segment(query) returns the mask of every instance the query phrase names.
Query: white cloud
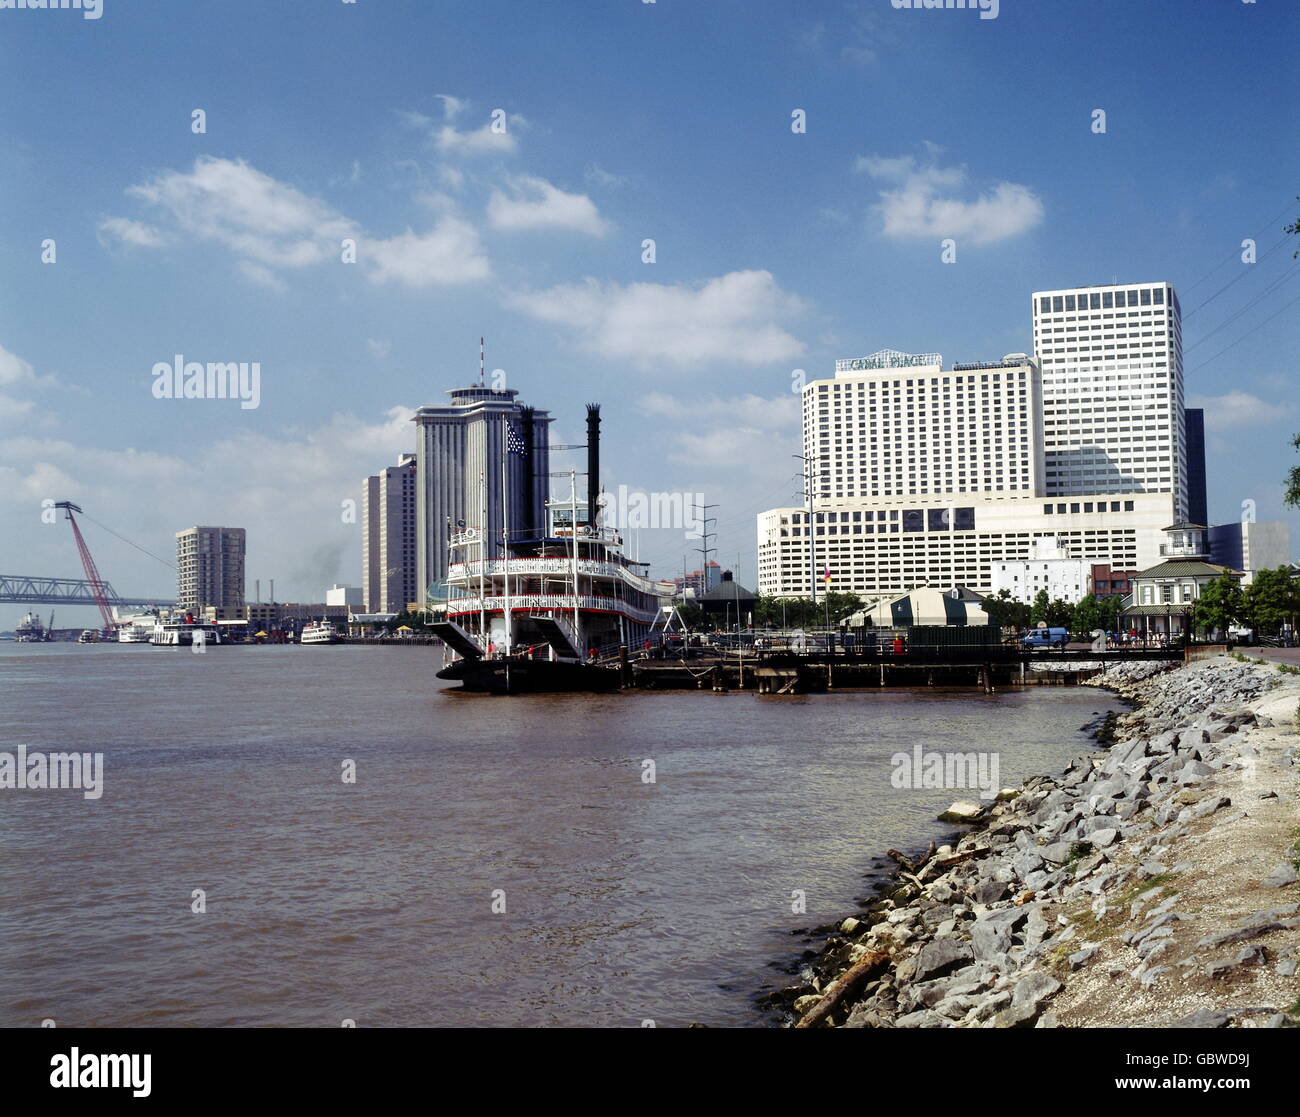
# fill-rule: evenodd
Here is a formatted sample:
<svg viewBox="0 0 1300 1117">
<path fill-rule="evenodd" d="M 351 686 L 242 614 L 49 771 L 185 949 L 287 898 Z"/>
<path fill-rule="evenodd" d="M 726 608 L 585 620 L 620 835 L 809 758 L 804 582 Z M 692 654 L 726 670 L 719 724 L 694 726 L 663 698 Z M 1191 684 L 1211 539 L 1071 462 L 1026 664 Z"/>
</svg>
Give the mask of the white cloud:
<svg viewBox="0 0 1300 1117">
<path fill-rule="evenodd" d="M 220 243 L 241 257 L 269 268 L 302 268 L 337 257 L 341 240 L 356 233 L 355 224 L 328 205 L 248 165 L 243 161 L 200 156 L 190 172 L 169 171 L 146 183 L 129 188 L 128 193 L 165 213 L 181 230 L 200 239 Z"/>
<path fill-rule="evenodd" d="M 511 231 L 553 228 L 570 230 L 596 236 L 604 236 L 609 230 L 609 224 L 600 217 L 597 207 L 587 195 L 567 193 L 542 178 L 530 176 L 518 176 L 509 182 L 510 196 L 497 189 L 493 191 L 487 207 L 488 221 L 494 228 Z"/>
<path fill-rule="evenodd" d="M 486 279 L 492 272 L 475 228 L 465 220 L 448 216 L 439 220 L 431 231 L 417 235 L 409 229 L 394 238 L 366 242 L 362 247 L 361 254 L 371 280 L 378 283 L 396 282 L 413 287 L 446 286 Z"/>
<path fill-rule="evenodd" d="M 1292 404 L 1277 400 L 1266 401 L 1249 393 L 1235 390 L 1219 396 L 1193 396 L 1188 401 L 1188 407 L 1204 409 L 1205 427 L 1210 430 L 1221 430 L 1269 424 L 1291 416 L 1295 409 Z"/>
<path fill-rule="evenodd" d="M 207 442 L 189 440 L 184 456 L 129 449 L 98 450 L 76 441 L 25 436 L 0 441 L 0 519 L 13 528 L 0 535 L 0 569 L 32 569 L 79 578 L 76 553 L 66 529 L 40 525 L 38 513 L 43 498 L 77 500 L 91 516 L 164 558 L 172 559 L 175 531 L 194 523 L 226 523 L 247 528 L 249 592 L 254 578 L 261 578 L 264 596 L 274 575 L 279 600 L 320 601 L 326 588 L 335 581 L 359 582 L 360 525 L 343 521 L 343 500 L 361 501 L 360 480 L 414 447 L 412 409 L 393 406 L 370 422 L 353 415 L 337 414 L 316 428 L 256 434 L 246 431 Z M 85 532 L 102 574 L 123 594 L 174 593 L 174 574 L 92 525 Z"/>
<path fill-rule="evenodd" d="M 410 229 L 396 236 L 365 238 L 359 224 L 327 204 L 238 160 L 200 157 L 189 172 L 170 171 L 127 191 L 159 211 L 179 233 L 224 246 L 236 256 L 240 272 L 254 284 L 276 291 L 286 290 L 281 272 L 339 261 L 345 238 L 358 241 L 360 262 L 372 281 L 404 283 L 416 287 L 472 282 L 489 276 L 491 269 L 474 226 L 454 213 L 456 203 L 445 195 L 426 194 L 421 200 L 440 213 L 430 230 L 418 233 Z M 126 218 L 111 218 L 100 224 L 103 231 L 137 245 L 157 247 L 167 234 Z"/>
<path fill-rule="evenodd" d="M 383 359 L 387 358 L 391 351 L 391 342 L 379 339 L 368 338 L 366 343 L 369 351 L 372 356 L 378 359 Z"/>
<path fill-rule="evenodd" d="M 683 398 L 659 392 L 652 392 L 638 398 L 637 407 L 643 414 L 676 421 L 724 421 L 752 428 L 798 430 L 801 414 L 801 396 L 791 392 L 775 397 L 763 397 L 752 393 L 731 397 L 701 397 Z"/>
<path fill-rule="evenodd" d="M 444 115 L 447 120 L 451 120 L 464 111 L 467 106 L 467 101 L 448 94 L 437 94 L 436 96 L 442 103 L 444 111 Z"/>
<path fill-rule="evenodd" d="M 58 384 L 58 378 L 52 374 L 42 375 L 38 374 L 30 363 L 17 355 L 0 346 L 0 386 L 24 388 L 43 388 L 52 387 Z"/>
<path fill-rule="evenodd" d="M 599 188 L 612 189 L 621 188 L 627 186 L 630 180 L 624 176 L 620 176 L 608 171 L 598 164 L 593 162 L 584 169 L 584 177 L 588 183 Z"/>
<path fill-rule="evenodd" d="M 159 230 L 148 224 L 121 217 L 111 217 L 101 221 L 97 228 L 99 242 L 106 246 L 112 242 L 116 242 L 139 247 L 161 247 L 165 242 L 165 238 Z"/>
<path fill-rule="evenodd" d="M 490 122 L 473 131 L 460 131 L 448 124 L 433 130 L 432 139 L 436 148 L 444 153 L 471 156 L 513 153 L 517 148 L 517 141 L 510 131 L 494 131 Z M 512 119 L 507 117 L 507 130 Z"/>
<path fill-rule="evenodd" d="M 938 165 L 936 145 L 927 144 L 924 160 L 910 155 L 891 157 L 869 155 L 858 158 L 854 168 L 888 185 L 880 191 L 880 202 L 873 208 L 881 219 L 883 235 L 891 239 L 952 238 L 978 244 L 991 243 L 1021 234 L 1041 223 L 1045 211 L 1042 203 L 1030 187 L 1005 181 L 996 183 L 973 199 L 956 196 L 956 192 L 966 183 L 967 173 L 965 167 Z"/>
<path fill-rule="evenodd" d="M 760 364 L 790 360 L 803 352 L 805 346 L 777 322 L 801 314 L 805 307 L 799 298 L 780 289 L 769 271 L 737 271 L 696 284 L 602 284 L 592 279 L 539 292 L 512 295 L 512 303 L 537 319 L 573 328 L 584 346 L 599 355 L 647 368 L 658 368 L 666 364 L 681 368 L 700 367 L 714 363 Z"/>
</svg>

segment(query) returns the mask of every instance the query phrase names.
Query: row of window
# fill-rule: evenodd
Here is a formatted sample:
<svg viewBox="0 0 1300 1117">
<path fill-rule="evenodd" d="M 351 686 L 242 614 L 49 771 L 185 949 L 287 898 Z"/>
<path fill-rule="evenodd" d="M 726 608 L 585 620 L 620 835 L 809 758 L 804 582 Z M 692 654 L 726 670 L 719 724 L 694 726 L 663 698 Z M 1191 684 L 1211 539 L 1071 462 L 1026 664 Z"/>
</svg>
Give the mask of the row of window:
<svg viewBox="0 0 1300 1117">
<path fill-rule="evenodd" d="M 1042 296 L 1039 300 L 1039 313 L 1058 313 L 1089 309 L 1105 309 L 1114 307 L 1164 305 L 1164 287 L 1111 291 L 1091 292 L 1059 296 Z"/>
</svg>

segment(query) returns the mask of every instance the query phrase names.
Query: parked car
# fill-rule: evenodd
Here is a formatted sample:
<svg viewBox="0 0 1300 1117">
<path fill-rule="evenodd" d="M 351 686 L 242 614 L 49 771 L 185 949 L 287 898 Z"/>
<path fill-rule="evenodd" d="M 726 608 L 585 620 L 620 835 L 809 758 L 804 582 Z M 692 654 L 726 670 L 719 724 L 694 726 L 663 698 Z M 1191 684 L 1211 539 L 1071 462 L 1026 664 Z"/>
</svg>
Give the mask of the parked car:
<svg viewBox="0 0 1300 1117">
<path fill-rule="evenodd" d="M 1064 648 L 1069 640 L 1069 634 L 1067 629 L 1063 627 L 1050 627 L 1031 630 L 1021 638 L 1021 646 L 1026 649 L 1041 648 Z"/>
</svg>

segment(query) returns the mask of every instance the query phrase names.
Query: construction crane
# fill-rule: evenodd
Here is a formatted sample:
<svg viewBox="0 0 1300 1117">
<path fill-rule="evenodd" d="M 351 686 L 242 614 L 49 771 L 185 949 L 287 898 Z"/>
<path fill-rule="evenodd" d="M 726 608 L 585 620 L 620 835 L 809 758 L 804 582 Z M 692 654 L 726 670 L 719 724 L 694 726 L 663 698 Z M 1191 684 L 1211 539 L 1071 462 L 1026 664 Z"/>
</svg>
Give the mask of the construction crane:
<svg viewBox="0 0 1300 1117">
<path fill-rule="evenodd" d="M 112 629 L 115 624 L 102 580 L 73 513 L 84 513 L 80 507 L 70 502 L 57 502 L 54 506 L 65 510 L 73 531 L 87 581 L 100 612 L 106 629 Z"/>
</svg>

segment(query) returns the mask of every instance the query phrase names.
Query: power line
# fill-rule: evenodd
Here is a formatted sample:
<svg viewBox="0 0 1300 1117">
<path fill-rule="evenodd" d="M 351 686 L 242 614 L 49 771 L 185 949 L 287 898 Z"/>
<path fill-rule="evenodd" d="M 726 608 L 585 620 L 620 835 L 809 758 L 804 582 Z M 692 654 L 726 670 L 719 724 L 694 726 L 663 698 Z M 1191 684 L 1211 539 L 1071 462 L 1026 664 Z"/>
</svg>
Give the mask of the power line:
<svg viewBox="0 0 1300 1117">
<path fill-rule="evenodd" d="M 1206 361 L 1195 367 L 1186 375 L 1190 375 L 1212 363 L 1229 350 L 1271 321 L 1295 303 L 1300 300 L 1300 295 L 1298 295 L 1245 333 L 1232 342 Z"/>
<path fill-rule="evenodd" d="M 1272 282 L 1250 301 L 1212 330 L 1193 343 L 1184 350 L 1185 354 L 1202 344 L 1216 333 L 1232 323 L 1251 310 L 1296 274 L 1297 269 L 1293 266 Z"/>
<path fill-rule="evenodd" d="M 1183 316 L 1183 322 L 1187 320 L 1247 275 L 1253 274 L 1253 264 L 1244 266 L 1240 273 L 1194 309 Z M 1268 249 L 1258 258 L 1255 264 L 1261 263 L 1274 253 L 1278 248 L 1289 242 L 1289 237 L 1285 236 Z"/>
<path fill-rule="evenodd" d="M 160 557 L 121 535 L 97 520 L 83 512 L 81 517 L 95 524 L 123 542 L 174 570 L 178 568 L 169 561 Z"/>
<path fill-rule="evenodd" d="M 1185 289 L 1183 293 L 1184 297 L 1228 263 L 1238 258 L 1240 249 L 1234 249 L 1232 253 L 1193 284 Z M 1297 203 L 1289 200 L 1282 210 L 1273 218 L 1266 222 L 1251 239 L 1256 239 L 1272 225 L 1290 212 Z"/>
</svg>

